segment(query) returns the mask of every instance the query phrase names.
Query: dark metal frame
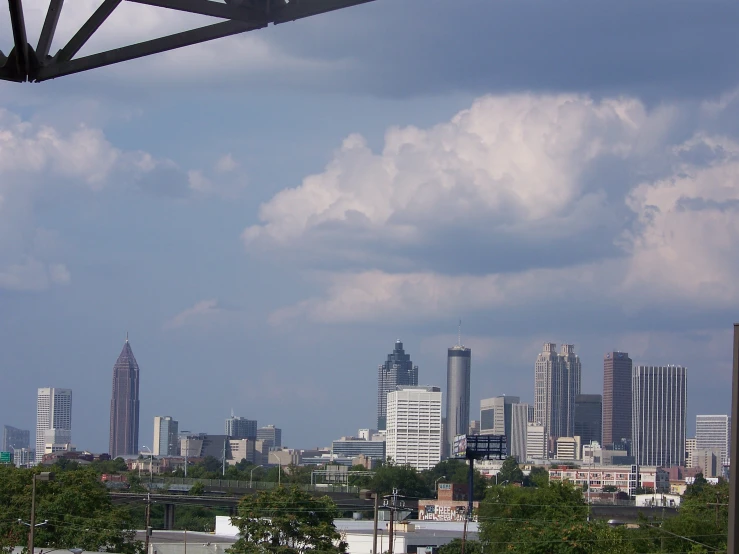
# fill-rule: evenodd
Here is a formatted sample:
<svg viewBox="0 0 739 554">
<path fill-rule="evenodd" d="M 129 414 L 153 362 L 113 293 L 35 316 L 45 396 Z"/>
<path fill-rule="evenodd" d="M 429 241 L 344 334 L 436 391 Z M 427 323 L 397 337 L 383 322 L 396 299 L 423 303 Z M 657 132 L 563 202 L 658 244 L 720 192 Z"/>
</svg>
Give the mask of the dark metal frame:
<svg viewBox="0 0 739 554">
<path fill-rule="evenodd" d="M 373 1 L 369 0 L 228 0 L 224 3 L 208 0 L 105 0 L 62 49 L 53 56 L 49 55 L 64 0 L 51 0 L 37 45 L 35 50 L 28 42 L 22 4 L 22 0 L 8 0 L 14 47 L 6 57 L 0 50 L 0 80 L 20 82 L 39 82 L 212 40 L 264 28 L 270 24 L 279 24 Z M 125 1 L 219 18 L 225 21 L 111 50 L 76 58 L 79 51 L 120 4 Z"/>
<path fill-rule="evenodd" d="M 469 461 L 468 468 L 468 496 L 467 519 L 471 519 L 473 514 L 474 478 L 474 461 L 485 459 L 505 459 L 507 452 L 507 437 L 504 435 L 459 435 L 455 437 L 454 444 L 456 449 L 462 446 L 461 441 L 464 441 L 464 454 L 461 452 L 452 452 L 452 456 L 458 459 L 465 459 Z"/>
</svg>

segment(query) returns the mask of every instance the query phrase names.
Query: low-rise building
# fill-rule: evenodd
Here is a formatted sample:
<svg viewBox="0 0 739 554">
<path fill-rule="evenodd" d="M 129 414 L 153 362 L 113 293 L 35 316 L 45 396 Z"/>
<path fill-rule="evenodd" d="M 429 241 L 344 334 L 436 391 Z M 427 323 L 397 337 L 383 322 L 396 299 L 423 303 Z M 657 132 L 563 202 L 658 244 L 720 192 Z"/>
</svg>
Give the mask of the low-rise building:
<svg viewBox="0 0 739 554">
<path fill-rule="evenodd" d="M 635 495 L 635 505 L 642 507 L 666 507 L 675 508 L 680 506 L 682 496 L 678 494 L 653 493 L 651 494 L 639 494 Z"/>
<path fill-rule="evenodd" d="M 574 483 L 577 487 L 587 488 L 593 492 L 603 492 L 604 487 L 614 488 L 618 491 L 626 493 L 633 496 L 639 488 L 668 493 L 670 489 L 669 474 L 665 469 L 646 466 L 639 467 L 635 466 L 610 466 L 571 468 L 558 466 L 549 470 L 549 481 L 568 481 Z"/>
<path fill-rule="evenodd" d="M 332 456 L 340 456 L 352 458 L 362 455 L 378 460 L 385 460 L 386 444 L 383 436 L 383 440 L 370 440 L 354 437 L 342 437 L 341 439 L 333 441 L 331 452 Z"/>
<path fill-rule="evenodd" d="M 300 465 L 301 461 L 301 455 L 298 450 L 285 448 L 277 449 L 273 448 L 268 451 L 268 464 L 271 465 L 287 466 L 294 465 Z"/>
<path fill-rule="evenodd" d="M 437 499 L 420 499 L 418 502 L 419 520 L 430 521 L 464 521 L 468 508 L 468 490 L 466 485 L 447 483 L 438 483 L 437 488 Z M 473 504 L 473 510 L 478 509 L 479 503 L 475 501 Z"/>
<path fill-rule="evenodd" d="M 394 525 L 392 543 L 392 552 L 411 554 L 437 554 L 440 547 L 454 540 L 463 538 L 465 527 L 464 521 L 426 521 L 402 521 Z M 334 524 L 343 541 L 347 543 L 347 552 L 354 554 L 372 554 L 374 522 L 369 520 L 336 519 Z M 215 533 L 211 536 L 221 542 L 230 536 L 235 543 L 238 536 L 238 528 L 233 525 L 229 516 L 216 516 Z M 377 539 L 377 553 L 390 551 L 388 522 L 383 522 L 378 526 Z M 208 542 L 208 551 L 197 550 L 197 544 L 192 544 L 196 554 L 220 554 L 223 550 L 218 551 L 217 544 L 210 544 L 211 540 L 193 533 L 197 538 L 198 543 Z M 477 522 L 467 522 L 466 527 L 466 540 L 479 540 L 479 530 Z M 175 554 L 181 550 L 172 550 L 163 554 Z"/>
</svg>

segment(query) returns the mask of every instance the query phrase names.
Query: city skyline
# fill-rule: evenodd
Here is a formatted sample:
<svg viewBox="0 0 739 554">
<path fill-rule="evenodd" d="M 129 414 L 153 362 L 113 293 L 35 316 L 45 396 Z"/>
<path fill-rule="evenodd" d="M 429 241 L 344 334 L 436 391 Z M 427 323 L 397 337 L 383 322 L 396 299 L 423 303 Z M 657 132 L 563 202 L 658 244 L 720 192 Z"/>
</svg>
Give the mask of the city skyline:
<svg viewBox="0 0 739 554">
<path fill-rule="evenodd" d="M 257 425 L 257 420 L 249 420 L 243 417 L 236 417 L 232 416 L 226 420 L 226 428 L 228 433 L 229 422 L 236 422 L 234 423 L 242 422 L 248 425 L 250 429 L 252 428 L 256 429 Z M 563 344 L 559 357 L 563 357 L 568 354 L 576 359 L 579 364 L 579 357 L 574 354 L 574 346 Z M 283 429 L 277 428 L 272 424 L 263 427 L 258 428 L 260 432 L 267 431 L 273 434 L 276 432 L 281 436 Z M 504 398 L 508 399 L 512 402 L 521 402 L 520 397 L 507 396 L 509 397 L 498 397 L 488 400 L 491 401 L 496 400 L 496 398 Z M 580 396 L 582 396 L 583 400 L 598 397 L 599 399 L 601 395 L 585 394 Z M 402 343 L 398 340 L 396 343 L 396 347 L 395 354 L 401 352 L 402 348 Z M 337 434 L 329 439 L 321 439 L 325 442 L 329 442 L 329 440 L 335 440 L 335 437 L 340 436 L 345 436 L 342 434 Z M 410 356 L 403 351 L 404 356 L 403 360 L 410 362 Z M 122 357 L 126 352 L 126 345 L 129 345 L 127 340 L 121 355 Z M 154 441 L 152 444 L 156 443 L 156 417 L 155 419 L 155 424 Z M 200 433 L 207 432 L 210 436 L 212 433 L 201 429 L 197 432 Z M 545 343 L 545 349 L 548 344 L 555 347 L 554 350 L 556 350 L 556 345 L 552 345 L 551 343 Z M 295 444 L 291 444 L 287 446 L 295 447 Z M 486 417 L 482 414 L 481 421 Z M 392 354 L 388 356 L 389 360 L 394 354 Z M 417 366 L 411 366 L 415 370 Z M 526 405 L 526 403 L 522 401 L 522 405 Z M 531 410 L 533 413 L 533 406 L 531 406 Z M 452 349 L 447 349 L 447 353 Z M 177 425 L 177 421 L 173 422 Z M 605 357 L 606 359 L 608 354 L 607 353 Z M 498 415 L 499 419 L 502 416 Z M 445 391 L 445 389 L 441 389 L 440 390 Z M 685 428 L 688 428 L 686 424 Z M 134 359 L 133 358 L 135 364 L 135 357 Z"/>
<path fill-rule="evenodd" d="M 739 139 L 739 13 L 735 2 L 545 2 L 522 3 L 469 0 L 470 13 L 451 2 L 377 2 L 36 85 L 1 84 L 0 209 L 0 373 L 14 388 L 0 404 L 0 423 L 33 430 L 35 388 L 57 384 L 75 391 L 75 439 L 100 452 L 108 449 L 109 418 L 83 416 L 109 412 L 110 366 L 125 330 L 131 331 L 142 373 L 140 442 L 151 446 L 151 417 L 170 413 L 186 428 L 221 432 L 227 409 L 283 427 L 285 443 L 312 445 L 375 421 L 376 369 L 394 338 L 402 337 L 423 382 L 445 386 L 445 350 L 455 343 L 460 315 L 475 359 L 471 401 L 511 393 L 531 403 L 531 365 L 544 341 L 575 343 L 583 365 L 582 392 L 601 392 L 603 353 L 622 349 L 640 364 L 681 364 L 693 369 L 688 424 L 700 413 L 729 410 L 731 329 L 739 302 L 736 217 Z M 93 54 L 123 36 L 132 43 L 202 22 L 202 18 L 124 2 L 89 46 Z M 64 45 L 93 11 L 89 2 L 66 3 L 56 36 Z M 43 24 L 44 10 L 27 9 L 27 24 L 34 37 Z M 322 417 L 328 403 L 340 419 Z M 7 54 L 13 46 L 8 34 L 0 49 Z"/>
</svg>

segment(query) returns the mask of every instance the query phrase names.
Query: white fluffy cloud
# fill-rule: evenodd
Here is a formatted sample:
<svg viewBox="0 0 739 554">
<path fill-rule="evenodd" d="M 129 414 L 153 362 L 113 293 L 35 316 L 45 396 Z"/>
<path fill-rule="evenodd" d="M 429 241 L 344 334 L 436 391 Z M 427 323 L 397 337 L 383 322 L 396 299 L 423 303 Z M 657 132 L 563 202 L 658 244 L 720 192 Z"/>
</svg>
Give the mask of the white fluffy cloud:
<svg viewBox="0 0 739 554">
<path fill-rule="evenodd" d="M 53 235 L 42 228 L 36 220 L 35 204 L 42 199 L 63 197 L 67 191 L 81 190 L 96 193 L 111 185 L 128 186 L 135 182 L 142 189 L 178 195 L 187 190 L 187 175 L 170 160 L 158 159 L 148 153 L 137 151 L 124 151 L 114 146 L 105 136 L 102 130 L 80 124 L 68 129 L 62 129 L 40 122 L 28 121 L 7 110 L 0 109 L 0 288 L 22 290 L 43 290 L 53 285 L 66 284 L 71 281 L 71 273 L 49 240 L 38 240 Z"/>
<path fill-rule="evenodd" d="M 384 151 L 375 155 L 360 135 L 349 136 L 323 173 L 306 178 L 300 187 L 283 191 L 261 207 L 259 216 L 262 223 L 247 228 L 242 236 L 248 247 L 310 241 L 313 234 L 324 240 L 333 233 L 337 239 L 348 231 L 415 245 L 443 227 L 464 228 L 472 221 L 490 230 L 525 238 L 578 233 L 596 220 L 608 218 L 603 187 L 588 173 L 596 162 L 613 158 L 639 160 L 658 146 L 669 122 L 665 109 L 650 113 L 637 101 L 623 98 L 597 102 L 587 97 L 571 95 L 551 96 L 515 95 L 502 97 L 484 97 L 446 123 L 428 129 L 392 128 L 386 133 Z"/>
<path fill-rule="evenodd" d="M 297 316 L 325 322 L 381 320 L 389 313 L 412 319 L 445 316 L 453 312 L 520 306 L 569 297 L 612 304 L 636 310 L 677 301 L 718 309 L 739 300 L 739 256 L 734 247 L 739 241 L 739 145 L 729 138 L 696 132 L 692 139 L 671 145 L 669 131 L 676 108 L 666 107 L 651 111 L 632 99 L 608 99 L 597 102 L 584 96 L 514 96 L 482 98 L 448 122 L 429 129 L 397 128 L 388 130 L 382 152 L 375 155 L 360 136 L 349 136 L 323 173 L 306 178 L 299 187 L 282 191 L 260 208 L 261 224 L 248 227 L 242 236 L 247 248 L 313 250 L 333 262 L 342 255 L 360 268 L 322 274 L 326 293 L 273 313 L 275 324 Z M 449 232 L 461 242 L 484 246 L 456 259 L 454 271 L 431 269 L 420 260 L 411 260 L 414 271 L 397 271 L 382 262 L 383 245 L 397 256 L 444 257 L 448 251 L 416 248 Z M 479 271 L 476 258 L 517 257 L 516 263 L 496 271 Z M 584 244 L 607 255 L 557 260 L 557 250 L 564 256 Z M 538 254 L 504 247 L 522 238 L 539 245 Z M 349 237 L 350 249 L 331 248 Z M 553 251 L 548 259 L 539 253 Z"/>
<path fill-rule="evenodd" d="M 164 328 L 169 329 L 179 328 L 188 325 L 206 322 L 215 316 L 223 312 L 223 308 L 219 306 L 217 299 L 207 299 L 196 303 L 191 307 L 184 310 L 173 317 L 165 323 Z"/>
</svg>

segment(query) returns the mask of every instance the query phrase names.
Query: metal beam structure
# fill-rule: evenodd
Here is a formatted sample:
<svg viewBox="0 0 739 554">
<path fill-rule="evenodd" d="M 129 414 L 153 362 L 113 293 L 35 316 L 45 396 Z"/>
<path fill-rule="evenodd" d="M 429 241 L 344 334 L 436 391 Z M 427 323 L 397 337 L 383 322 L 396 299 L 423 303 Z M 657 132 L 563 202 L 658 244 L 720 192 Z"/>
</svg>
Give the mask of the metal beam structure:
<svg viewBox="0 0 739 554">
<path fill-rule="evenodd" d="M 29 44 L 27 39 L 22 0 L 8 0 L 8 5 L 13 36 L 12 49 L 7 56 L 0 50 L 0 80 L 19 82 L 40 82 L 196 44 L 267 27 L 370 2 L 375 0 L 226 0 L 222 2 L 211 0 L 105 0 L 66 44 L 53 57 L 49 54 L 63 6 L 65 0 L 50 0 L 44 23 L 35 49 Z M 128 2 L 223 19 L 222 22 L 77 58 L 78 53 L 123 2 Z"/>
<path fill-rule="evenodd" d="M 730 461 L 729 496 L 728 531 L 728 547 L 727 552 L 734 553 L 739 549 L 739 475 L 737 471 L 739 459 L 739 323 L 734 323 L 733 346 L 732 395 Z"/>
</svg>

